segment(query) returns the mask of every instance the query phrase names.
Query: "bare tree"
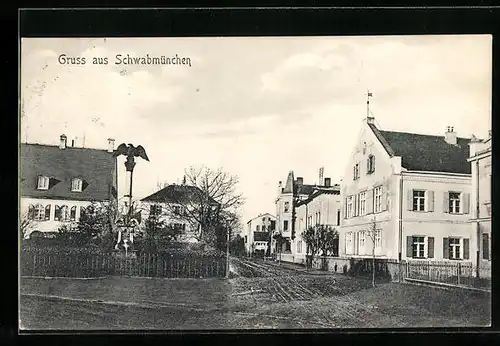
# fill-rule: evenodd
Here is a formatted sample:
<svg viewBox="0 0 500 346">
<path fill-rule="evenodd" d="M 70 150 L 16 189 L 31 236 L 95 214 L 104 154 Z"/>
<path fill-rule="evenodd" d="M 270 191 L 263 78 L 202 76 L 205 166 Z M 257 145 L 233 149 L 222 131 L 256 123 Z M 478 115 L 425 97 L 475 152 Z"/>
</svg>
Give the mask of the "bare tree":
<svg viewBox="0 0 500 346">
<path fill-rule="evenodd" d="M 194 235 L 195 239 L 211 244 L 218 238 L 218 233 L 222 232 L 226 228 L 222 226 L 229 220 L 234 220 L 234 215 L 238 215 L 238 211 L 243 203 L 243 196 L 237 190 L 237 186 L 239 181 L 237 176 L 229 174 L 221 168 L 214 170 L 205 166 L 197 167 L 193 166 L 185 170 L 185 174 L 182 185 L 175 185 L 175 190 L 180 193 L 173 193 L 165 203 L 168 213 L 177 219 L 188 223 L 194 231 Z"/>
<path fill-rule="evenodd" d="M 375 271 L 376 273 L 375 266 L 375 261 L 376 257 L 375 254 L 377 237 L 378 227 L 377 222 L 375 217 L 374 217 L 369 230 L 366 231 L 372 243 L 372 286 L 375 287 Z"/>
</svg>

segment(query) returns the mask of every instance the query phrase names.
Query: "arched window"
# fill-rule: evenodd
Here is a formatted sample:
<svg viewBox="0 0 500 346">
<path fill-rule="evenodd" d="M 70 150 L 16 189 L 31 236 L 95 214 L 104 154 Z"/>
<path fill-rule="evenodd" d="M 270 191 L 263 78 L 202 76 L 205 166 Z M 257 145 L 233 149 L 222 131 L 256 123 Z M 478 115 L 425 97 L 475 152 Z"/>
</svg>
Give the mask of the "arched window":
<svg viewBox="0 0 500 346">
<path fill-rule="evenodd" d="M 71 206 L 70 215 L 70 219 L 71 221 L 75 221 L 76 219 L 76 208 L 78 207 L 74 206 L 72 208 Z"/>
<path fill-rule="evenodd" d="M 34 206 L 33 211 L 33 219 L 39 221 L 43 220 L 45 216 L 45 208 L 40 204 L 38 204 Z"/>
<path fill-rule="evenodd" d="M 49 204 L 45 206 L 44 215 L 44 220 L 50 220 L 51 205 Z"/>
</svg>

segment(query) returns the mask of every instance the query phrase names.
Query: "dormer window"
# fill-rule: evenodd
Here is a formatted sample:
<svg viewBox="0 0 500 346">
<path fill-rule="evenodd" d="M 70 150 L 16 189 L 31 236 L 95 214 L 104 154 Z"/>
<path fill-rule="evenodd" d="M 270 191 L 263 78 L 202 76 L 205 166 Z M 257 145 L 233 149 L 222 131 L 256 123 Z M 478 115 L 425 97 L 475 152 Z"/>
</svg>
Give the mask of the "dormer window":
<svg viewBox="0 0 500 346">
<path fill-rule="evenodd" d="M 37 189 L 42 190 L 48 190 L 49 186 L 49 177 L 45 176 L 38 176 L 37 187 Z"/>
<path fill-rule="evenodd" d="M 74 192 L 81 192 L 82 190 L 82 179 L 78 178 L 74 178 L 72 181 L 71 187 L 71 191 Z"/>
</svg>

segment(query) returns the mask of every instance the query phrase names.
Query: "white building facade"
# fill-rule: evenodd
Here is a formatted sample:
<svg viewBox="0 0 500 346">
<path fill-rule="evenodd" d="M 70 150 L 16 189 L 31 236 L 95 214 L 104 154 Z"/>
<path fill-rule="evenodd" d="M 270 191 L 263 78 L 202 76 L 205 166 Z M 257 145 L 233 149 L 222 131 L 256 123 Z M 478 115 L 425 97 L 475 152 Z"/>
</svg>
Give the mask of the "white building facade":
<svg viewBox="0 0 500 346">
<path fill-rule="evenodd" d="M 318 188 L 306 199 L 298 202 L 296 208 L 296 217 L 295 224 L 296 236 L 292 243 L 292 262 L 304 264 L 306 261 L 307 245 L 302 235 L 309 227 L 313 227 L 319 225 L 329 226 L 333 229 L 339 231 L 341 216 L 341 201 L 339 184 L 328 188 Z M 290 256 L 284 256 L 285 261 L 290 261 Z"/>
<path fill-rule="evenodd" d="M 272 234 L 276 228 L 276 217 L 268 213 L 261 214 L 249 220 L 246 225 L 242 230 L 241 235 L 244 240 L 246 253 L 250 255 L 257 251 L 267 253 L 268 249 L 272 242 Z M 268 250 L 271 252 L 272 248 Z"/>
<path fill-rule="evenodd" d="M 470 205 L 471 179 L 470 164 L 467 162 L 469 139 L 458 138 L 452 128 L 448 128 L 444 136 L 436 136 L 378 130 L 373 117 L 368 117 L 363 124 L 355 147 L 341 183 L 342 213 L 340 232 L 340 256 L 346 258 L 356 258 L 371 257 L 374 251 L 377 257 L 398 260 L 475 261 L 473 254 L 477 246 L 477 242 L 471 231 L 469 222 L 471 210 Z"/>
<path fill-rule="evenodd" d="M 114 139 L 108 139 L 108 149 L 97 149 L 68 146 L 66 135 L 60 135 L 60 146 L 22 143 L 20 152 L 21 160 L 21 191 L 20 210 L 21 218 L 26 218 L 31 221 L 24 237 L 29 237 L 34 232 L 45 237 L 52 237 L 64 226 L 72 227 L 79 220 L 81 215 L 89 205 L 97 203 L 108 203 L 117 199 L 117 159 L 112 155 L 114 148 Z"/>
<path fill-rule="evenodd" d="M 492 256 L 491 249 L 491 180 L 492 176 L 491 159 L 492 154 L 491 137 L 490 131 L 488 138 L 481 141 L 476 139 L 470 143 L 470 156 L 469 161 L 471 164 L 472 182 L 471 205 L 471 220 L 472 231 L 476 237 L 478 245 L 476 256 L 481 268 L 490 269 Z M 492 274 L 486 270 L 481 274 L 488 275 Z"/>
</svg>

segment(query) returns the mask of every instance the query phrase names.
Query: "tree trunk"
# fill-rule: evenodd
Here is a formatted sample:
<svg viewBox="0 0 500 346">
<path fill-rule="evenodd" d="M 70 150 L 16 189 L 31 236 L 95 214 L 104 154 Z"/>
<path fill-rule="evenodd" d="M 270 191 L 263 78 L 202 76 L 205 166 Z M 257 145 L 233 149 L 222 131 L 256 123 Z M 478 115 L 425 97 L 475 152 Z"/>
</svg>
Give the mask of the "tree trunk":
<svg viewBox="0 0 500 346">
<path fill-rule="evenodd" d="M 373 246 L 372 256 L 373 254 L 372 261 L 372 286 L 375 287 L 375 246 Z"/>
</svg>

